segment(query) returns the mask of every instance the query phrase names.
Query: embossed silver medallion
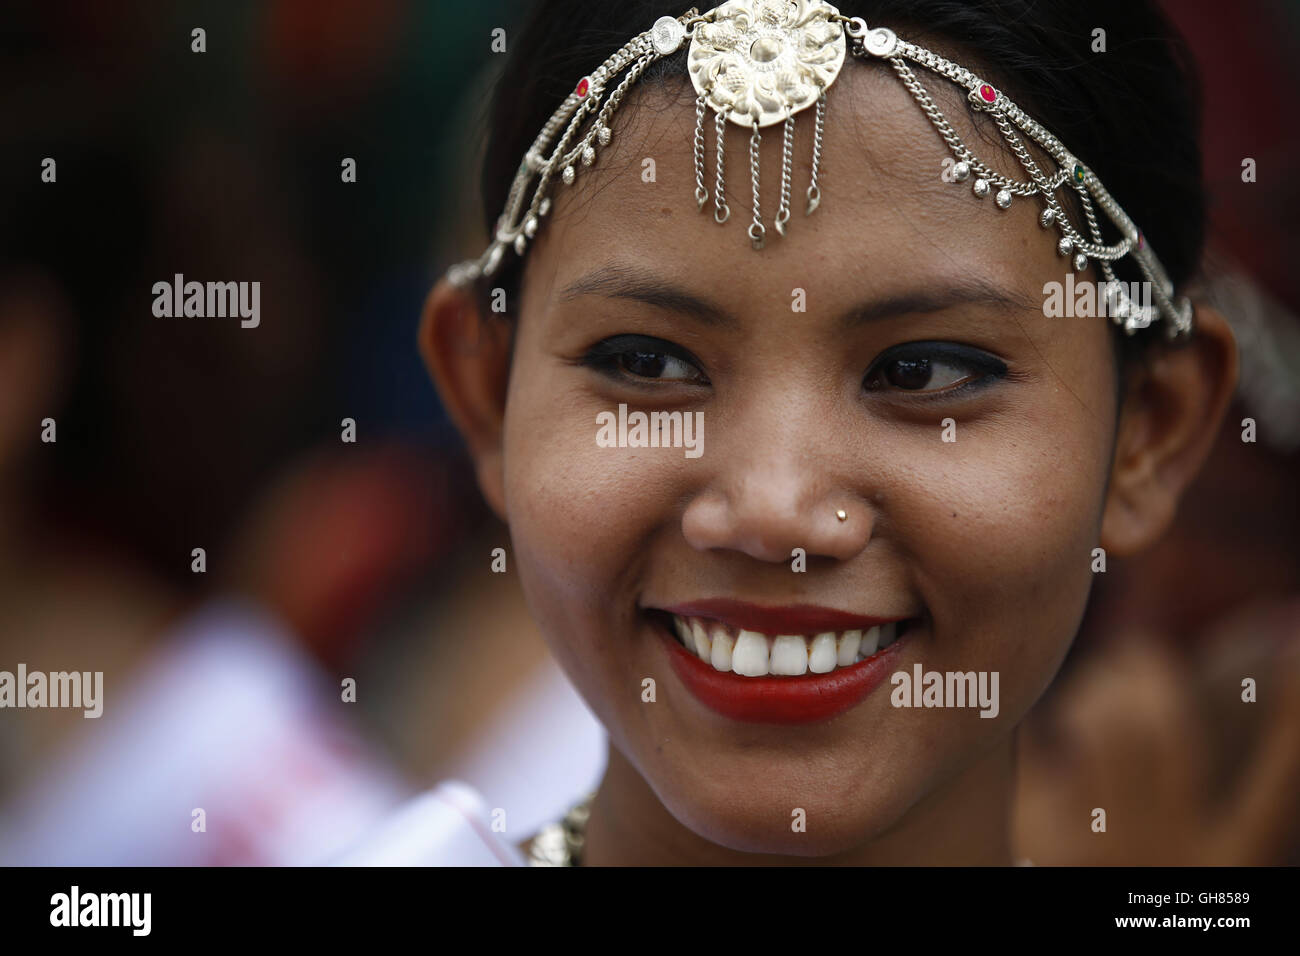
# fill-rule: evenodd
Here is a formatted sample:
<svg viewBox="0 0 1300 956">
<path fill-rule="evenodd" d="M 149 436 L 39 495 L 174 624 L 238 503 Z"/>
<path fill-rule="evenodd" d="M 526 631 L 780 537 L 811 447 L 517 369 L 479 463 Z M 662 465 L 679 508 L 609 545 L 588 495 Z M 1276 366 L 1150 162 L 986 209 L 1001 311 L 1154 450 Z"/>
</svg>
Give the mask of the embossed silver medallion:
<svg viewBox="0 0 1300 956">
<path fill-rule="evenodd" d="M 688 57 L 689 73 L 697 94 L 705 96 L 710 107 L 747 129 L 755 123 L 762 128 L 782 122 L 789 116 L 813 105 L 838 76 L 847 53 L 843 24 L 832 19 L 839 11 L 824 0 L 729 0 L 716 8 L 714 21 L 700 24 L 692 33 Z"/>
</svg>

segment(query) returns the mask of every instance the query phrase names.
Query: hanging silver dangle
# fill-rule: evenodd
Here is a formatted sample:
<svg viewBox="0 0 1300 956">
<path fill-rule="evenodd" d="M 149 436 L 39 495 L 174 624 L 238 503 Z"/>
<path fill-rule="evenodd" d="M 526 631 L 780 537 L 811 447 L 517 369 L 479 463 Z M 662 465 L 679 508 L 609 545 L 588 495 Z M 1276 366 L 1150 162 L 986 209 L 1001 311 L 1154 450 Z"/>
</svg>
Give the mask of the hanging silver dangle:
<svg viewBox="0 0 1300 956">
<path fill-rule="evenodd" d="M 825 94 L 824 89 L 817 99 L 811 180 L 811 184 L 807 192 L 808 204 L 804 215 L 811 215 L 818 207 L 820 203 L 820 189 L 818 181 L 821 153 L 825 114 Z"/>
<path fill-rule="evenodd" d="M 725 223 L 729 217 L 729 208 L 725 202 L 724 183 L 724 145 L 726 125 L 726 115 L 720 111 L 716 116 L 716 167 L 715 208 L 714 219 L 719 224 Z"/>
<path fill-rule="evenodd" d="M 761 137 L 759 131 L 759 124 L 755 122 L 752 128 L 752 133 L 750 141 L 750 158 L 753 213 L 753 219 L 748 232 L 754 249 L 760 249 L 764 246 L 765 227 L 761 221 L 760 206 L 760 187 L 759 182 Z"/>
<path fill-rule="evenodd" d="M 696 123 L 694 139 L 694 156 L 696 189 L 695 193 L 699 211 L 703 211 L 704 206 L 708 198 L 708 191 L 704 184 L 704 121 L 706 105 L 706 98 L 702 95 L 697 98 L 696 105 Z"/>
<path fill-rule="evenodd" d="M 698 22 L 692 31 L 687 60 L 691 80 L 697 94 L 696 200 L 703 207 L 702 109 L 705 104 L 715 110 L 718 133 L 715 220 L 723 224 L 730 215 L 723 196 L 723 142 L 726 119 L 751 130 L 750 153 L 753 217 L 748 234 L 754 249 L 762 249 L 766 231 L 760 214 L 759 161 L 760 128 L 784 123 L 781 199 L 775 223 L 778 234 L 786 236 L 790 214 L 790 188 L 795 114 L 815 105 L 816 118 L 811 184 L 808 190 L 807 215 L 820 205 L 819 178 L 826 92 L 840 73 L 847 53 L 845 18 L 825 0 L 730 0 L 712 11 L 713 19 Z"/>
<path fill-rule="evenodd" d="M 792 167 L 794 124 L 794 119 L 792 115 L 785 120 L 783 135 L 782 178 L 780 204 L 774 224 L 779 235 L 786 236 L 786 224 L 790 217 L 790 187 Z"/>
</svg>

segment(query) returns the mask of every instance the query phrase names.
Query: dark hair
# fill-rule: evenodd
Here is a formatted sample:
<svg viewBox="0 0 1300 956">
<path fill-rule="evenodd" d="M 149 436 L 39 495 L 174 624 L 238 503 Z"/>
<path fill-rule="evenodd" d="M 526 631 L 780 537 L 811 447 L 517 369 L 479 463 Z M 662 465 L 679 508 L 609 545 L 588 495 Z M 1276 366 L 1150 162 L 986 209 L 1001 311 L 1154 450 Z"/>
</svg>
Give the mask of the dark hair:
<svg viewBox="0 0 1300 956">
<path fill-rule="evenodd" d="M 873 26 L 886 26 L 979 68 L 1089 165 L 1148 237 L 1176 286 L 1182 287 L 1197 269 L 1204 239 L 1206 207 L 1199 146 L 1200 102 L 1199 79 L 1185 43 L 1152 0 L 842 0 L 835 5 L 846 16 L 860 16 Z M 581 77 L 660 16 L 681 11 L 662 0 L 540 0 L 517 36 L 493 97 L 481 187 L 488 235 L 492 234 L 520 160 L 548 118 Z M 686 78 L 685 48 L 648 69 L 639 84 Z M 506 289 L 508 302 L 516 302 L 522 259 L 507 254 L 491 284 Z M 1158 330 L 1130 337 L 1119 332 L 1116 345 L 1122 367 Z M 1097 27 L 1106 30 L 1106 53 L 1091 52 Z M 1122 279 L 1129 263 L 1116 264 Z"/>
</svg>

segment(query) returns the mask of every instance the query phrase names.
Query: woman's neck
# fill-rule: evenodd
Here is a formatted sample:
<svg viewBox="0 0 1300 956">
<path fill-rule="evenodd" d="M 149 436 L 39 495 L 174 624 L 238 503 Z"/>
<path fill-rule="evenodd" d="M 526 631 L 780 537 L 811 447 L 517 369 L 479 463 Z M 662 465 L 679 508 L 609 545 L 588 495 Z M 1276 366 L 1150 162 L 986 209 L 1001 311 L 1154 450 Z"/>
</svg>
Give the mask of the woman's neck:
<svg viewBox="0 0 1300 956">
<path fill-rule="evenodd" d="M 1013 738 L 1008 739 L 912 807 L 897 823 L 877 838 L 832 857 L 796 857 L 745 853 L 707 841 L 679 823 L 664 807 L 637 771 L 611 743 L 607 769 L 594 799 L 586 831 L 583 865 L 744 865 L 1009 865 L 1012 861 L 1010 833 L 1014 770 Z"/>
</svg>

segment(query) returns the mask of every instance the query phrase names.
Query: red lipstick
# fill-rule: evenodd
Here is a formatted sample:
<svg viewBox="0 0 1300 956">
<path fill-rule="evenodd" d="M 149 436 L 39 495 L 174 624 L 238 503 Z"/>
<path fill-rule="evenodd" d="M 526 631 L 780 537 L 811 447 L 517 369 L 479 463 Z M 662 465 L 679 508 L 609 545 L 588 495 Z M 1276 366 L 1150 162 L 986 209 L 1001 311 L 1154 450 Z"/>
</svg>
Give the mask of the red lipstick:
<svg viewBox="0 0 1300 956">
<path fill-rule="evenodd" d="M 782 724 L 801 724 L 828 720 L 856 706 L 894 670 L 901 638 L 863 661 L 822 674 L 809 673 L 799 676 L 748 677 L 718 670 L 683 647 L 665 627 L 659 630 L 675 673 L 689 691 L 706 707 L 726 717 L 747 722 Z M 902 618 L 877 618 L 809 605 L 768 608 L 729 599 L 709 599 L 664 609 L 683 617 L 708 617 L 731 626 L 773 635 L 863 629 Z"/>
</svg>

